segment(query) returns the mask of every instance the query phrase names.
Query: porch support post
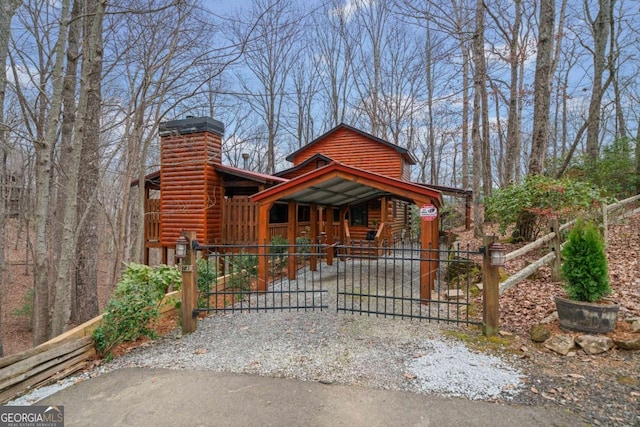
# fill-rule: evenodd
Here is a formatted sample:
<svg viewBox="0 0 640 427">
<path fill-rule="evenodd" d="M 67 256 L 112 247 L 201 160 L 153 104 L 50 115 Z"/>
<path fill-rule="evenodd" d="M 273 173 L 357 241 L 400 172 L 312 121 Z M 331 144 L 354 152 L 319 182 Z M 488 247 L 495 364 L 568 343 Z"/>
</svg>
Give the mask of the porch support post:
<svg viewBox="0 0 640 427">
<path fill-rule="evenodd" d="M 346 246 L 347 248 L 350 243 L 347 240 L 345 225 L 346 223 L 346 216 L 349 208 L 348 204 L 340 208 L 339 220 L 340 240 L 341 244 Z M 347 254 L 345 249 L 341 259 L 344 260 L 344 258 Z"/>
<path fill-rule="evenodd" d="M 296 236 L 298 224 L 297 223 L 297 202 L 293 201 L 288 201 L 288 216 L 287 237 L 289 242 L 288 255 L 288 279 L 293 281 L 296 277 L 296 246 L 295 248 L 296 240 Z"/>
<path fill-rule="evenodd" d="M 268 272 L 267 245 L 269 229 L 269 213 L 273 203 L 262 203 L 259 205 L 258 222 L 258 259 L 257 290 L 260 292 L 265 292 L 268 288 Z"/>
<path fill-rule="evenodd" d="M 310 206 L 310 224 L 311 228 L 310 233 L 310 249 L 312 254 L 310 258 L 310 271 L 317 271 L 317 257 L 315 254 L 317 253 L 318 235 L 318 206 L 313 202 Z"/>
<path fill-rule="evenodd" d="M 465 198 L 465 230 L 470 230 L 471 228 L 471 214 L 472 196 L 468 194 Z"/>
<path fill-rule="evenodd" d="M 327 249 L 327 256 L 326 260 L 328 266 L 333 264 L 333 247 L 332 247 L 334 239 L 333 228 L 333 214 L 334 210 L 332 205 L 326 206 L 326 218 L 327 218 L 325 230 L 326 236 L 326 242 L 328 246 Z"/>
<path fill-rule="evenodd" d="M 432 227 L 432 249 L 435 249 L 434 256 L 434 264 L 432 264 L 432 271 L 438 271 L 440 262 L 440 257 L 439 246 L 440 242 L 439 229 L 439 222 L 440 218 L 439 214 L 431 223 Z M 434 274 L 432 278 L 431 285 L 432 289 L 435 289 L 435 279 L 436 275 Z"/>
<path fill-rule="evenodd" d="M 431 223 L 432 222 L 421 220 L 421 244 L 420 279 L 420 296 L 423 304 L 428 304 L 431 298 L 431 294 L 433 283 L 432 264 L 433 266 L 432 255 L 430 250 L 433 239 L 432 233 L 433 227 Z M 420 206 L 420 202 L 414 201 Z"/>
</svg>

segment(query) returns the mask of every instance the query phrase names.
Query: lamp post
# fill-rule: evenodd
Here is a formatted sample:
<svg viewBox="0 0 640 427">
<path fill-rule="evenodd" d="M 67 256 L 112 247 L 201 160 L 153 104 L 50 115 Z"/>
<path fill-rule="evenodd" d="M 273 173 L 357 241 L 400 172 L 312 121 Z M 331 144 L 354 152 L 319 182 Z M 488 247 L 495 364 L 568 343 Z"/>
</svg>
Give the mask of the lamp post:
<svg viewBox="0 0 640 427">
<path fill-rule="evenodd" d="M 484 236 L 483 266 L 483 332 L 485 336 L 495 336 L 499 330 L 499 268 L 504 265 L 506 258 L 506 251 L 503 245 L 498 242 L 497 236 Z"/>
<path fill-rule="evenodd" d="M 188 239 L 183 235 L 181 235 L 177 240 L 175 246 L 175 256 L 176 260 L 181 260 L 185 258 L 187 254 L 187 250 L 189 243 Z"/>
<path fill-rule="evenodd" d="M 177 239 L 175 249 L 175 256 L 176 260 L 180 260 L 181 265 L 180 269 L 182 273 L 182 300 L 181 304 L 182 324 L 182 333 L 185 334 L 195 332 L 197 325 L 197 279 L 196 256 L 195 246 L 191 246 L 195 242 L 196 232 L 186 232 Z"/>
<path fill-rule="evenodd" d="M 504 267 L 506 260 L 506 250 L 504 246 L 499 242 L 493 242 L 489 248 L 489 250 L 491 261 L 491 265 L 494 267 Z"/>
</svg>

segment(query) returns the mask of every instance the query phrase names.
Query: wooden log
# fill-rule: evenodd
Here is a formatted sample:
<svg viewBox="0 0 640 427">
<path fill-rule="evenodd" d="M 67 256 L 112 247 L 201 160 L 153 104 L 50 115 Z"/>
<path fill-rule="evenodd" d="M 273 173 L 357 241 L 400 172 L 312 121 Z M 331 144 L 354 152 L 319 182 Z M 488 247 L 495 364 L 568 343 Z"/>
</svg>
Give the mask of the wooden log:
<svg viewBox="0 0 640 427">
<path fill-rule="evenodd" d="M 0 374 L 0 390 L 5 389 L 12 385 L 31 377 L 40 372 L 55 366 L 61 362 L 90 350 L 94 346 L 92 337 L 87 337 L 82 339 L 65 343 L 50 350 L 33 356 L 14 364 L 4 368 Z"/>
<path fill-rule="evenodd" d="M 552 232 L 516 250 L 511 252 L 506 255 L 506 260 L 507 262 L 515 259 L 542 246 L 556 237 L 556 233 Z"/>
<path fill-rule="evenodd" d="M 0 403 L 4 403 L 29 391 L 33 387 L 38 384 L 40 384 L 58 373 L 68 369 L 89 359 L 96 353 L 92 349 L 56 365 L 34 376 L 29 378 L 22 382 L 0 392 Z"/>
<path fill-rule="evenodd" d="M 551 252 L 546 255 L 513 275 L 499 285 L 499 294 L 501 294 L 505 291 L 528 277 L 532 274 L 539 268 L 544 265 L 550 263 L 556 256 L 555 252 Z"/>
<path fill-rule="evenodd" d="M 46 352 L 60 347 L 63 341 L 49 341 L 39 346 L 29 349 L 23 351 L 10 356 L 6 356 L 0 359 L 0 381 L 2 380 L 5 367 L 12 365 L 38 354 Z M 84 339 L 87 340 L 83 345 L 93 340 L 90 336 Z M 75 347 L 74 341 L 70 341 L 72 349 L 78 348 Z"/>
<path fill-rule="evenodd" d="M 633 196 L 629 198 L 619 201 L 615 202 L 611 204 L 606 207 L 609 212 L 610 212 L 619 208 L 627 204 L 635 201 L 640 200 L 640 193 L 639 195 Z"/>
</svg>

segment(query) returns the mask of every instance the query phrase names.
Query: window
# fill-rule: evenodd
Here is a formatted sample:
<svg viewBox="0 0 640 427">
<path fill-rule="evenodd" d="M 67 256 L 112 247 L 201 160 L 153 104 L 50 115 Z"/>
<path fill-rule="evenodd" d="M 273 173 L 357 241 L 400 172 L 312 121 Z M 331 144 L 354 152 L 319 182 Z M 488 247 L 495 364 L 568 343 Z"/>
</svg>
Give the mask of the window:
<svg viewBox="0 0 640 427">
<path fill-rule="evenodd" d="M 278 223 L 288 223 L 288 204 L 274 204 L 270 210 L 269 217 L 269 223 L 275 224 Z"/>
<path fill-rule="evenodd" d="M 298 222 L 306 222 L 310 221 L 310 213 L 311 211 L 310 206 L 306 206 L 298 205 Z"/>
<path fill-rule="evenodd" d="M 350 221 L 350 225 L 355 226 L 368 226 L 368 213 L 367 204 L 363 204 L 361 205 L 355 206 L 350 209 L 350 215 L 349 213 Z"/>
</svg>

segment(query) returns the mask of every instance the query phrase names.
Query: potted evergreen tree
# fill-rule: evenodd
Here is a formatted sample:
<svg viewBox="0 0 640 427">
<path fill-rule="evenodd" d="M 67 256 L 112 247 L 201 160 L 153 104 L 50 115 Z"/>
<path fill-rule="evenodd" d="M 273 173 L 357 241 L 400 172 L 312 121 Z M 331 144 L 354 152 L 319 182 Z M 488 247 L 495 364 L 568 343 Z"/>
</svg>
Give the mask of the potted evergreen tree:
<svg viewBox="0 0 640 427">
<path fill-rule="evenodd" d="M 618 304 L 603 301 L 602 299 L 611 293 L 611 288 L 608 277 L 608 267 L 603 238 L 595 223 L 579 220 L 570 232 L 568 239 L 562 251 L 562 266 L 561 271 L 567 298 L 556 297 L 555 300 L 561 328 L 576 331 L 595 333 L 607 333 L 614 329 L 619 308 Z"/>
</svg>

